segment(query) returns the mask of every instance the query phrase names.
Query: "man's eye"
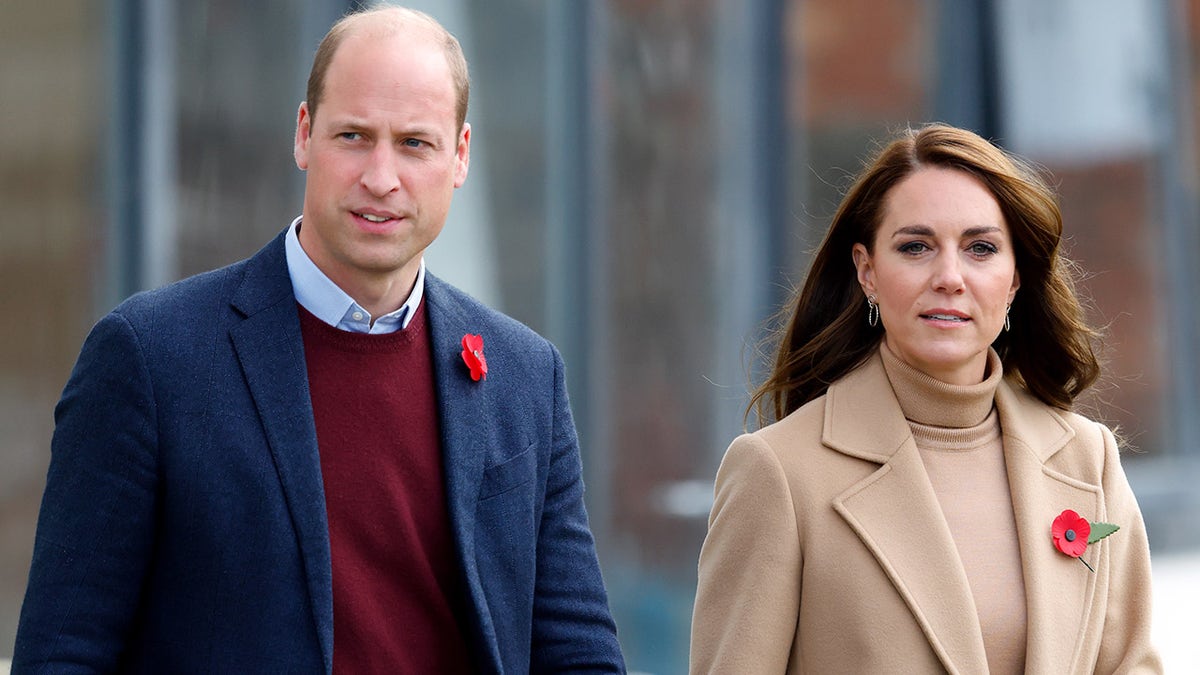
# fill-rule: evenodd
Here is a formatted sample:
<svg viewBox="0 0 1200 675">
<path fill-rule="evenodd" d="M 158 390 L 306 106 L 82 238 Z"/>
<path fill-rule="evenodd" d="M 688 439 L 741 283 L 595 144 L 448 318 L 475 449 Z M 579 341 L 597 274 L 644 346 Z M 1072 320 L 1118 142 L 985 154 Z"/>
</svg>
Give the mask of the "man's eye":
<svg viewBox="0 0 1200 675">
<path fill-rule="evenodd" d="M 403 141 L 405 146 L 412 148 L 419 148 L 423 146 L 424 142 L 418 139 L 412 138 L 408 138 Z"/>
<path fill-rule="evenodd" d="M 339 134 L 339 138 L 349 141 L 353 141 L 358 140 L 361 136 L 358 132 L 343 132 Z"/>
</svg>

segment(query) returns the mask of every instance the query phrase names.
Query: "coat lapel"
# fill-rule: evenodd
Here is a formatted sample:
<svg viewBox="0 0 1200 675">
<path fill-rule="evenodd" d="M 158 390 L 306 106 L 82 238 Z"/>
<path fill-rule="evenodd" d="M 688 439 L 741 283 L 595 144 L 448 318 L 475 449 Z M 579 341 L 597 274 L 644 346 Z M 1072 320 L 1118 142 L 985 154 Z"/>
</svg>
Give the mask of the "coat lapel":
<svg viewBox="0 0 1200 675">
<path fill-rule="evenodd" d="M 1027 646 L 1026 667 L 1029 672 L 1074 672 L 1080 665 L 1077 661 L 1085 626 L 1095 618 L 1089 616 L 1099 577 L 1108 572 L 1099 568 L 1094 575 L 1081 563 L 1057 551 L 1052 542 L 1051 523 L 1064 509 L 1073 509 L 1090 520 L 1102 517 L 1103 500 L 1100 488 L 1063 475 L 1047 467 L 1045 462 L 1074 439 L 1075 433 L 1056 412 L 1003 381 L 997 391 L 996 400 L 1003 432 L 1005 457 L 1019 541 L 1027 603 Z M 1083 558 L 1088 559 L 1096 549 L 1089 549 Z"/>
<path fill-rule="evenodd" d="M 497 638 L 475 560 L 475 518 L 489 434 L 488 419 L 488 380 L 474 381 L 461 357 L 463 335 L 484 333 L 476 316 L 457 300 L 449 286 L 427 272 L 425 289 L 435 382 L 437 391 L 448 511 L 454 538 L 462 566 L 469 598 L 479 631 L 479 648 L 489 653 L 493 663 L 501 663 Z M 489 378 L 501 376 L 494 368 Z M 486 355 L 487 335 L 484 335 Z"/>
<path fill-rule="evenodd" d="M 834 499 L 834 507 L 871 552 L 909 608 L 938 657 L 949 672 L 987 672 L 986 655 L 972 593 L 956 547 L 910 431 L 888 382 L 880 357 L 876 355 L 827 391 L 823 440 L 826 445 L 845 454 L 882 464 L 878 470 Z"/>
<path fill-rule="evenodd" d="M 230 336 L 265 433 L 298 539 L 318 634 L 327 672 L 332 668 L 332 581 L 331 560 L 322 477 L 297 308 L 287 270 L 282 235 L 247 262 L 246 274 L 231 303 L 245 318 L 230 329 Z"/>
</svg>

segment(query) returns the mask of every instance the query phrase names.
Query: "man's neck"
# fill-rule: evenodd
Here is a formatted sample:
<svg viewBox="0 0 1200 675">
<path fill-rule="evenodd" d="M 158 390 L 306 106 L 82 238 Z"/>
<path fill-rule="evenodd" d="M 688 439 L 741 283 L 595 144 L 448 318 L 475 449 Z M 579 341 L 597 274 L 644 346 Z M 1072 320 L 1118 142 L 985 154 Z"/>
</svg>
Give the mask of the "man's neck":
<svg viewBox="0 0 1200 675">
<path fill-rule="evenodd" d="M 368 276 L 360 274 L 350 274 L 338 275 L 317 265 L 331 280 L 374 318 L 388 314 L 401 308 L 412 294 L 417 279 L 420 263 L 419 257 L 400 270 L 386 274 Z"/>
</svg>

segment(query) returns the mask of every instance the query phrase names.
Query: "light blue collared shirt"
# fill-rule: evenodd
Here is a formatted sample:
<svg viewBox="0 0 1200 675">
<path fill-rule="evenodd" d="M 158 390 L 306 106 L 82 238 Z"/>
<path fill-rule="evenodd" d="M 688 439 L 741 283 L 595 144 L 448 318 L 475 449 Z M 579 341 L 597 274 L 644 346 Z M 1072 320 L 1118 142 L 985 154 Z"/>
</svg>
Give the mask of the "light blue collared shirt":
<svg viewBox="0 0 1200 675">
<path fill-rule="evenodd" d="M 303 249 L 298 238 L 298 230 L 302 216 L 296 218 L 290 225 L 285 238 L 286 261 L 295 297 L 301 306 L 325 323 L 344 331 L 375 334 L 391 333 L 406 328 L 414 316 L 422 298 L 425 276 L 425 264 L 422 257 L 414 287 L 406 302 L 398 309 L 375 319 L 351 297 L 324 274 Z"/>
</svg>

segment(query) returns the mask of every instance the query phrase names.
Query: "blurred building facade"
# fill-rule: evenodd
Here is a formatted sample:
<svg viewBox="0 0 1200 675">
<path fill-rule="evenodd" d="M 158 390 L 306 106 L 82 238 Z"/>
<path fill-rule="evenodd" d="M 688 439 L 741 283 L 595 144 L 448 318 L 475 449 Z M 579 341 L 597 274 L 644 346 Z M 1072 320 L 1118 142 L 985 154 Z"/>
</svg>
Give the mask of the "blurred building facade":
<svg viewBox="0 0 1200 675">
<path fill-rule="evenodd" d="M 877 140 L 902 127 L 937 120 L 967 126 L 1046 167 L 1060 191 L 1071 256 L 1083 266 L 1095 323 L 1107 326 L 1108 378 L 1083 407 L 1121 430 L 1132 446 L 1125 463 L 1147 518 L 1156 552 L 1200 546 L 1200 497 L 1188 489 L 1200 476 L 1200 321 L 1193 300 L 1200 292 L 1200 199 L 1196 96 L 1200 80 L 1200 0 L 1138 2 L 1071 0 L 654 0 L 429 0 L 409 4 L 434 14 L 462 39 L 473 69 L 471 177 L 456 199 L 446 233 L 428 253 L 430 268 L 546 334 L 563 350 L 583 448 L 590 511 L 629 666 L 650 673 L 684 669 L 696 565 L 717 465 L 728 442 L 739 432 L 767 320 L 799 282 L 843 190 Z M 295 115 L 315 46 L 328 25 L 351 5 L 344 0 L 188 0 L 51 0 L 0 4 L 0 286 L 0 448 L 0 657 L 11 654 L 53 424 L 51 412 L 90 324 L 130 293 L 246 257 L 284 227 L 301 209 L 303 178 L 290 158 Z"/>
</svg>

